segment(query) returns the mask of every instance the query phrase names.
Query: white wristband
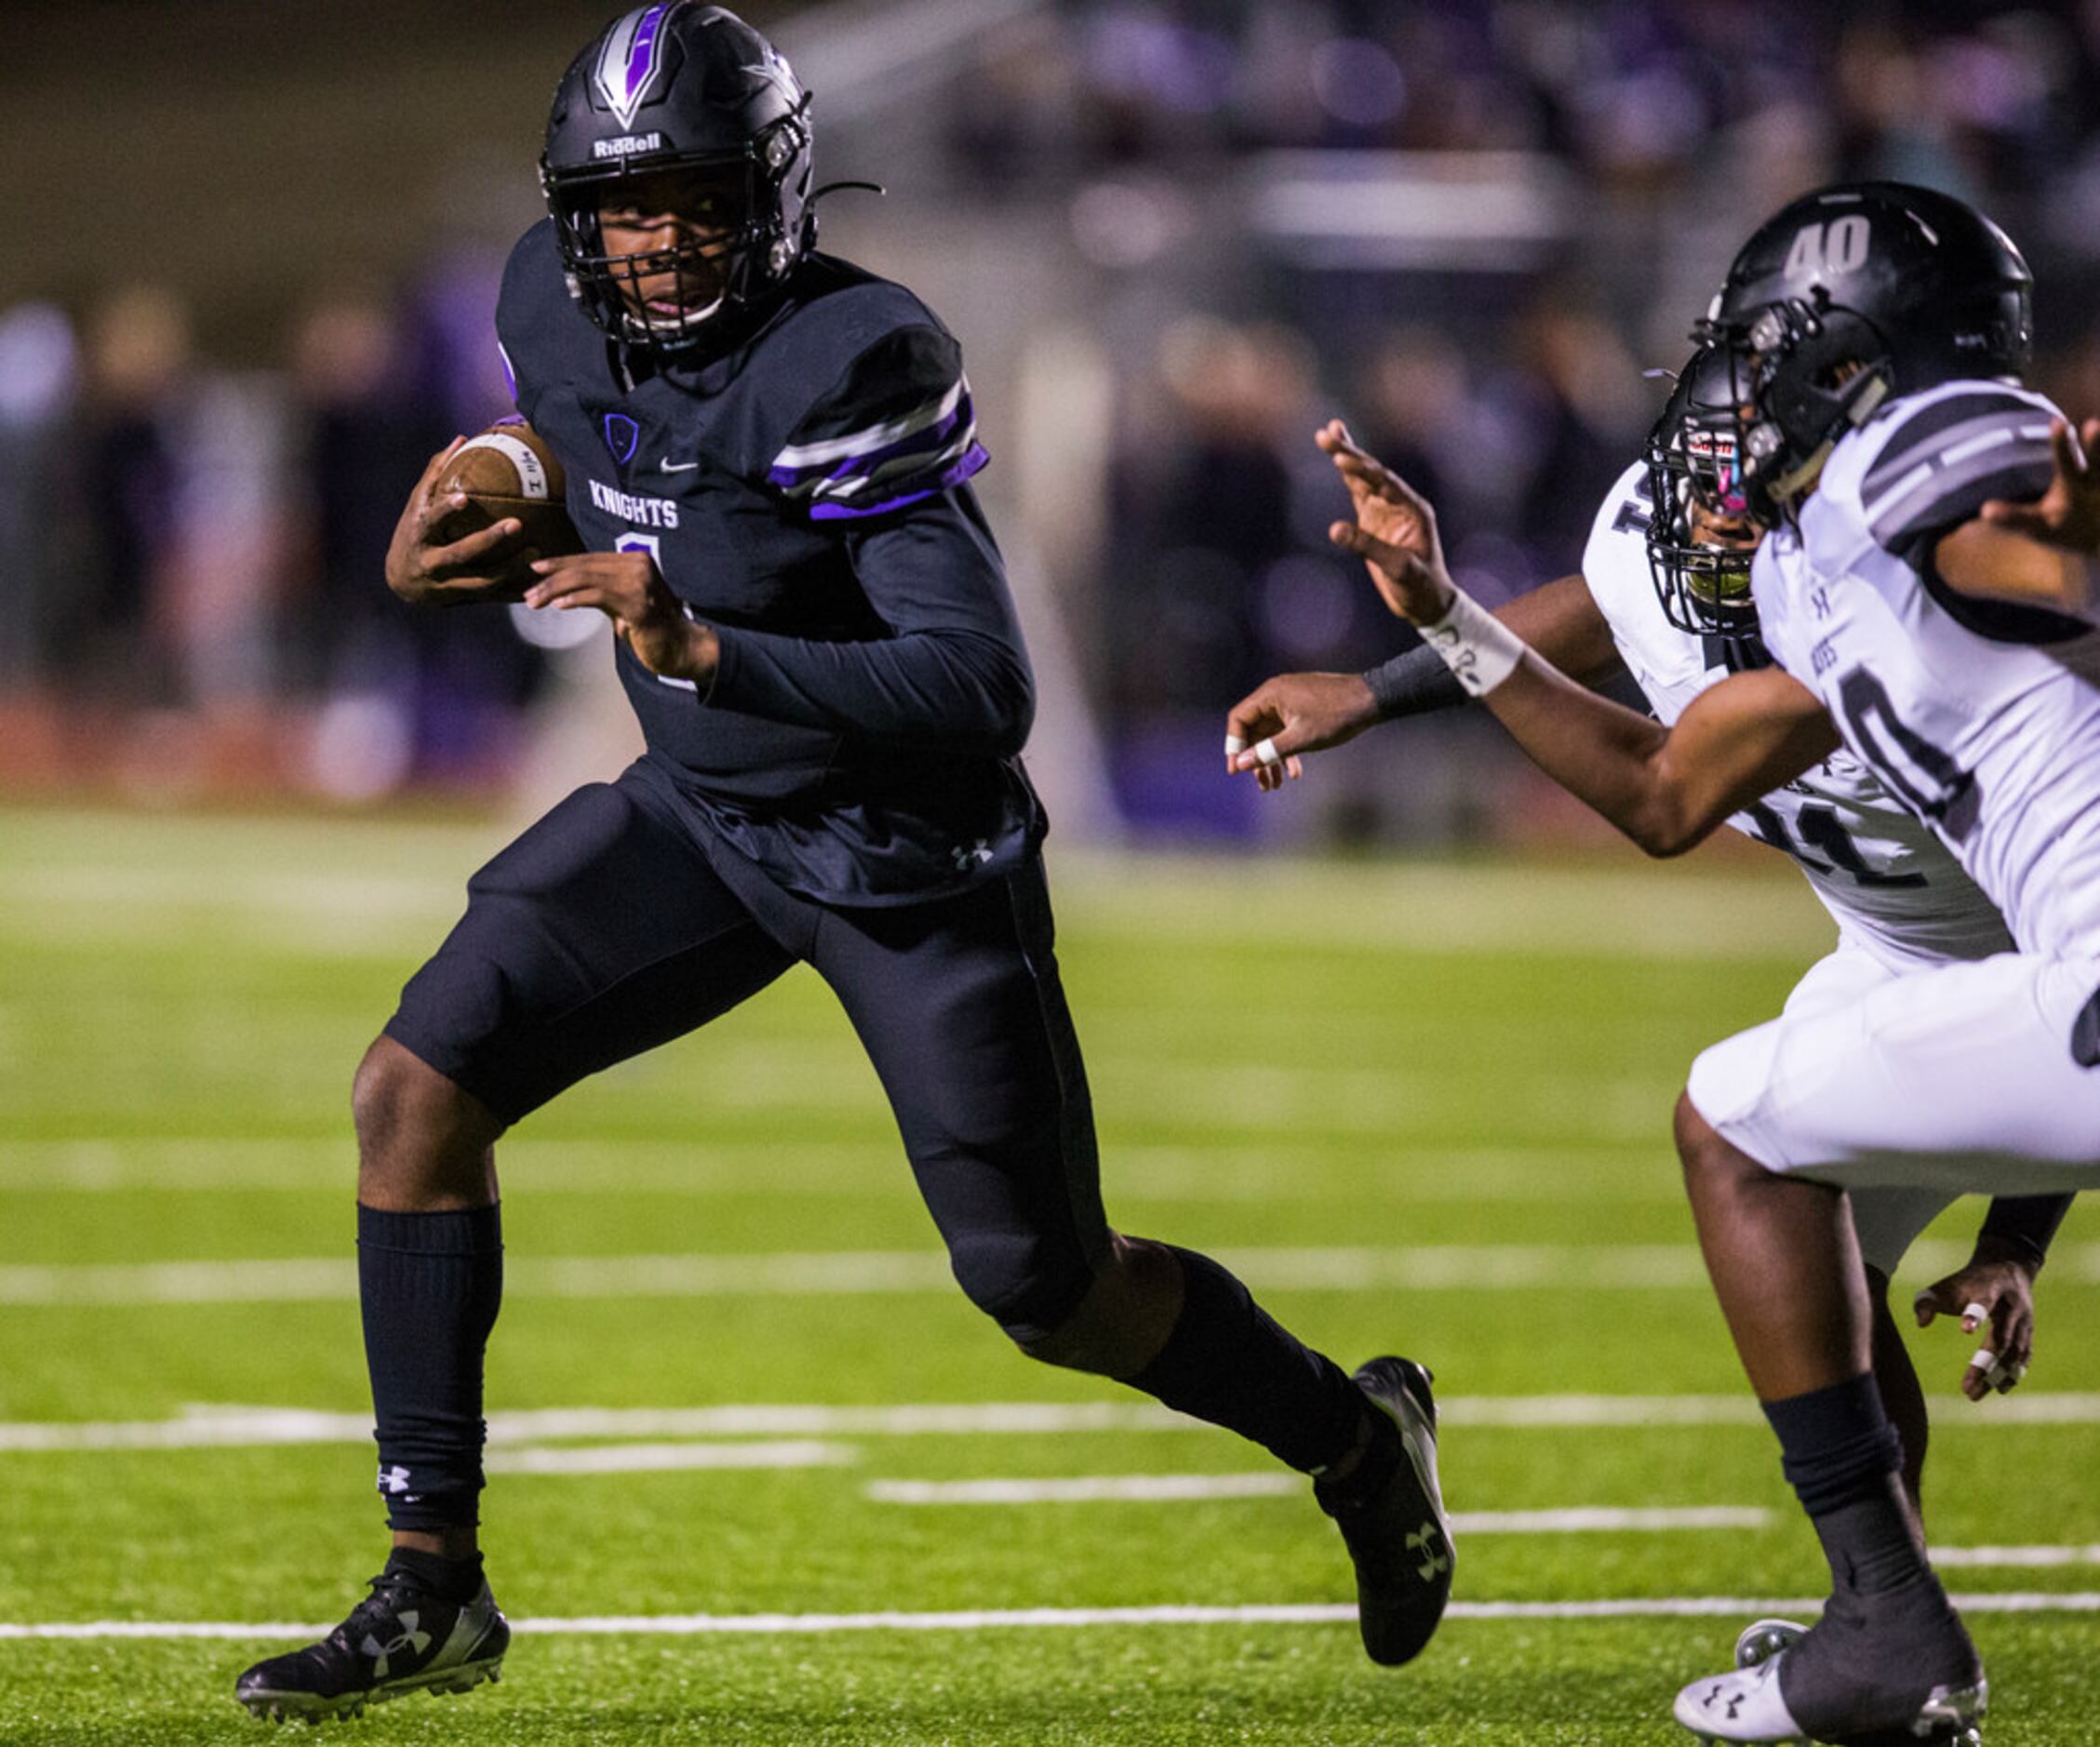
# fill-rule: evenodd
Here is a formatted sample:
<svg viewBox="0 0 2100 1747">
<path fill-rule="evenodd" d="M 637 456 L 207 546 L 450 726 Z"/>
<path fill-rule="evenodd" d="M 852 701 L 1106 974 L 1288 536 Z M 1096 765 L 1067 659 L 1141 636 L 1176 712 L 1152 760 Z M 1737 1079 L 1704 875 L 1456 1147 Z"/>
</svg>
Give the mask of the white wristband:
<svg viewBox="0 0 2100 1747">
<path fill-rule="evenodd" d="M 1417 627 L 1425 643 L 1439 656 L 1470 697 L 1482 698 L 1509 677 L 1520 664 L 1526 645 L 1520 638 L 1462 590 L 1454 590 L 1450 609 L 1437 623 Z"/>
</svg>

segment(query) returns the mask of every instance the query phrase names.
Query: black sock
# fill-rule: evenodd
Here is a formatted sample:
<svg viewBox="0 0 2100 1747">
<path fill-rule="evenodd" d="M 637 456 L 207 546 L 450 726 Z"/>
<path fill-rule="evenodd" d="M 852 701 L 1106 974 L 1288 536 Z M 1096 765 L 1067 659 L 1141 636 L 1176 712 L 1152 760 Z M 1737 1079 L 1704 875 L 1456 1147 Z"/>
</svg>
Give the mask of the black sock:
<svg viewBox="0 0 2100 1747">
<path fill-rule="evenodd" d="M 462 1211 L 395 1212 L 358 1207 L 358 1260 L 365 1341 L 377 1421 L 381 1492 L 387 1501 L 389 1526 L 397 1529 L 426 1529 L 475 1524 L 482 1479 L 484 1351 L 502 1300 L 502 1252 L 499 1207 Z"/>
<path fill-rule="evenodd" d="M 1887 1418 L 1871 1374 L 1764 1406 L 1783 1446 L 1785 1471 L 1809 1514 L 1831 1568 L 1833 1589 L 1818 1626 L 1785 1660 L 1781 1695 L 1805 1732 L 1818 1740 L 1906 1735 L 1925 1692 L 1934 1686 L 1966 1687 L 1981 1676 L 1974 1649 L 1927 1562 L 1900 1484 L 1901 1440 Z"/>
<path fill-rule="evenodd" d="M 1901 1440 L 1886 1415 L 1871 1372 L 1840 1383 L 1764 1405 L 1764 1411 L 1782 1445 L 1784 1470 L 1821 1538 L 1838 1588 L 1868 1594 L 1902 1587 L 1929 1572 L 1900 1489 Z"/>
<path fill-rule="evenodd" d="M 1264 1447 L 1289 1466 L 1309 1473 L 1338 1460 L 1357 1445 L 1368 1415 L 1365 1395 L 1333 1362 L 1301 1343 L 1256 1305 L 1244 1285 L 1219 1264 L 1198 1254 L 1166 1245 L 1182 1267 L 1184 1293 L 1182 1312 L 1163 1348 L 1143 1372 L 1125 1380 L 1176 1409 L 1237 1433 Z"/>
<path fill-rule="evenodd" d="M 482 1557 L 478 1553 L 458 1560 L 411 1548 L 398 1547 L 393 1549 L 387 1563 L 390 1570 L 406 1572 L 415 1580 L 418 1587 L 453 1605 L 463 1606 L 477 1596 L 485 1580 Z"/>
</svg>

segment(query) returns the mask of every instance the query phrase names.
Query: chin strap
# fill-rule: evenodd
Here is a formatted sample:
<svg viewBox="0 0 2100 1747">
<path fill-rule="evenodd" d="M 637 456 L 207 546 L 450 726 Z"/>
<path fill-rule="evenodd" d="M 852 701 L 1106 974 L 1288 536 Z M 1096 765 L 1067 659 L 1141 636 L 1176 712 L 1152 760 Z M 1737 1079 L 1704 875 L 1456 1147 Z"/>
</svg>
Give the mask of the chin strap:
<svg viewBox="0 0 2100 1747">
<path fill-rule="evenodd" d="M 806 204 L 812 207 L 827 195 L 835 192 L 853 190 L 870 192 L 879 196 L 886 196 L 887 189 L 883 184 L 868 180 L 844 180 L 826 184 L 817 189 L 809 195 Z"/>
<path fill-rule="evenodd" d="M 1826 439 L 1796 468 L 1774 480 L 1769 493 L 1774 502 L 1790 508 L 1795 500 L 1813 488 L 1839 437 L 1835 435 Z M 1853 430 L 1865 424 L 1888 397 L 1891 388 L 1886 378 L 1878 374 L 1866 377 L 1845 408 L 1846 422 Z"/>
</svg>

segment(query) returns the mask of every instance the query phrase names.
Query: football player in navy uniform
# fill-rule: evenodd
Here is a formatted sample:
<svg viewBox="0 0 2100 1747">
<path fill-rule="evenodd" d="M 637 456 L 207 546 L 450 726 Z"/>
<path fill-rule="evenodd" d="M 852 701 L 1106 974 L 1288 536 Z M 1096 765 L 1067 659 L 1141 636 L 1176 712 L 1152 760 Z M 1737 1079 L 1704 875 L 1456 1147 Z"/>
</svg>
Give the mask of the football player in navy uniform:
<svg viewBox="0 0 2100 1747">
<path fill-rule="evenodd" d="M 1030 1356 L 1111 1377 L 1253 1440 L 1310 1476 L 1354 1558 L 1365 1647 L 1385 1664 L 1417 1655 L 1440 1620 L 1451 1579 L 1427 1373 L 1406 1359 L 1374 1359 L 1353 1378 L 1279 1327 L 1214 1260 L 1110 1230 L 1102 1207 L 1087 1080 L 1059 980 L 1040 848 L 1046 823 L 1019 761 L 1033 713 L 1032 679 L 996 547 L 968 481 L 985 464 L 956 341 L 909 290 L 815 250 L 809 98 L 770 44 L 721 7 L 671 0 L 615 19 L 570 66 L 555 97 L 541 170 L 551 216 L 519 241 L 504 276 L 497 322 L 519 410 L 561 461 L 584 553 L 533 563 L 524 598 L 536 608 L 605 612 L 648 752 L 615 780 L 578 791 L 472 877 L 465 916 L 415 978 L 356 1074 L 360 1287 L 393 1556 L 346 1621 L 320 1642 L 247 1670 L 235 1696 L 259 1715 L 327 1715 L 418 1689 L 461 1690 L 495 1674 L 509 1638 L 478 1556 L 483 1354 L 502 1292 L 495 1143 L 506 1127 L 585 1075 L 703 1025 L 802 961 L 832 985 L 870 1054 L 961 1288 Z M 396 594 L 432 603 L 518 598 L 515 523 L 448 542 L 438 533 L 459 501 L 434 493 L 439 456 L 406 509 L 388 565 Z"/>
</svg>

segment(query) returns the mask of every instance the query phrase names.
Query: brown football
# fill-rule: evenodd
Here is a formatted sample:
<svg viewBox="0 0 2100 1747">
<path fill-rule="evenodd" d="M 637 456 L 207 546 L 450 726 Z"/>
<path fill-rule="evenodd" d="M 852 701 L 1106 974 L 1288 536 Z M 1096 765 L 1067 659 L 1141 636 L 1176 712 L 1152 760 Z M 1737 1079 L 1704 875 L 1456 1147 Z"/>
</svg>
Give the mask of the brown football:
<svg viewBox="0 0 2100 1747">
<path fill-rule="evenodd" d="M 545 556 L 580 552 L 583 545 L 566 510 L 564 472 L 542 439 L 525 421 L 513 420 L 494 425 L 464 442 L 446 463 L 433 487 L 434 501 L 454 492 L 464 493 L 468 501 L 441 521 L 435 532 L 442 541 L 454 541 L 506 517 L 522 523 L 515 562 L 524 562 L 527 554 Z"/>
</svg>

